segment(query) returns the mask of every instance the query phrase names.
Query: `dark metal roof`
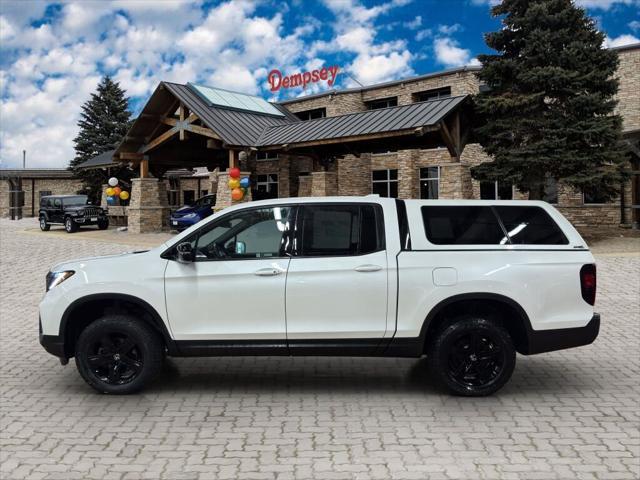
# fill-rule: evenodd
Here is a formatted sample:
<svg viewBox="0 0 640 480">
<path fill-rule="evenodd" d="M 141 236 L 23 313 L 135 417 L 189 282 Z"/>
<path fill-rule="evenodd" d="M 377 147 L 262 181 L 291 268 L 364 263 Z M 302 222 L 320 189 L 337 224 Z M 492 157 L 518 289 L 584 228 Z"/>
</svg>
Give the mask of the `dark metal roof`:
<svg viewBox="0 0 640 480">
<path fill-rule="evenodd" d="M 44 168 L 22 169 L 17 168 L 15 169 L 0 169 L 0 179 L 20 177 L 25 178 L 44 178 L 48 179 L 59 178 L 65 178 L 63 179 L 73 178 L 73 172 L 67 169 L 55 168 Z"/>
<path fill-rule="evenodd" d="M 248 111 L 238 110 L 208 105 L 210 104 L 188 86 L 174 83 L 165 82 L 161 83 L 174 95 L 179 99 L 194 113 L 198 116 L 203 123 L 221 137 L 226 145 L 252 146 L 257 144 L 258 139 L 264 130 L 269 127 L 288 124 L 292 122 L 301 122 L 298 118 L 280 105 L 272 104 L 285 115 L 281 117 L 256 113 Z"/>
<path fill-rule="evenodd" d="M 86 169 L 103 168 L 113 166 L 118 164 L 112 159 L 116 150 L 109 150 L 98 155 L 82 163 L 77 166 L 78 169 Z"/>
<path fill-rule="evenodd" d="M 328 117 L 267 128 L 258 141 L 257 146 L 271 146 L 300 143 L 384 133 L 433 126 L 442 120 L 469 96 L 457 96 L 447 98 L 355 113 L 332 117 Z"/>
</svg>

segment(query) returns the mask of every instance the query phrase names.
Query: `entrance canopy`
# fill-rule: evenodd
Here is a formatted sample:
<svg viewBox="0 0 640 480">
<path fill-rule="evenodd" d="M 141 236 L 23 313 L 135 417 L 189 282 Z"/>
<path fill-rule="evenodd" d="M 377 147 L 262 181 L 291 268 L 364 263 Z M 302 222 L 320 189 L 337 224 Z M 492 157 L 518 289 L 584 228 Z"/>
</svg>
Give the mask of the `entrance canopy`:
<svg viewBox="0 0 640 480">
<path fill-rule="evenodd" d="M 154 92 L 122 142 L 114 153 L 114 160 L 141 164 L 141 176 L 145 176 L 147 166 L 157 176 L 172 168 L 192 168 L 197 166 L 222 167 L 235 162 L 235 154 L 242 150 L 277 151 L 308 156 L 318 159 L 368 152 L 378 148 L 401 149 L 447 147 L 452 157 L 459 157 L 464 146 L 467 131 L 466 124 L 461 126 L 461 111 L 470 109 L 470 96 L 459 96 L 306 121 L 302 121 L 282 105 L 268 102 L 259 97 L 199 85 L 162 82 Z"/>
</svg>

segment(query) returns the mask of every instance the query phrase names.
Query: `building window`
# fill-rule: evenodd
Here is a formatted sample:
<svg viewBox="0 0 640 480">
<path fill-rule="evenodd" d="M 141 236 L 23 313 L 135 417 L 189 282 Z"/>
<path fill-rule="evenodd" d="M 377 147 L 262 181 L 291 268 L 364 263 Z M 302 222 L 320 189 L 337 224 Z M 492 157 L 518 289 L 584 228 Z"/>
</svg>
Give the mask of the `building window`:
<svg viewBox="0 0 640 480">
<path fill-rule="evenodd" d="M 485 181 L 480 183 L 480 198 L 484 200 L 513 200 L 513 189 L 511 184 L 504 183 L 496 181 L 494 182 Z"/>
<path fill-rule="evenodd" d="M 420 102 L 440 99 L 450 97 L 451 95 L 451 87 L 447 86 L 442 88 L 432 89 L 420 92 L 413 94 L 413 100 L 416 102 Z"/>
<path fill-rule="evenodd" d="M 543 196 L 542 200 L 548 203 L 553 204 L 558 204 L 558 189 L 557 180 L 552 177 L 548 177 L 545 184 Z"/>
<path fill-rule="evenodd" d="M 193 205 L 195 202 L 195 191 L 193 190 L 185 190 L 183 193 L 184 204 L 187 205 Z"/>
<path fill-rule="evenodd" d="M 169 206 L 178 206 L 180 197 L 180 179 L 177 177 L 169 177 L 168 181 L 169 187 L 167 192 L 168 198 L 168 202 Z"/>
<path fill-rule="evenodd" d="M 204 196 L 208 195 L 208 190 L 204 189 L 202 191 L 201 189 L 200 197 L 204 197 Z"/>
<path fill-rule="evenodd" d="M 433 167 L 420 168 L 420 198 L 425 199 L 438 199 L 439 195 L 440 166 L 435 166 Z"/>
<path fill-rule="evenodd" d="M 585 188 L 583 191 L 583 204 L 603 204 L 607 203 L 607 199 L 603 196 L 601 192 L 594 188 Z"/>
<path fill-rule="evenodd" d="M 39 198 L 52 195 L 52 191 L 48 190 L 41 190 L 43 191 L 39 191 Z"/>
<path fill-rule="evenodd" d="M 255 199 L 261 199 L 278 198 L 278 174 L 269 174 L 265 175 L 257 175 L 256 190 L 259 198 Z"/>
<path fill-rule="evenodd" d="M 392 107 L 397 106 L 397 97 L 390 97 L 388 98 L 379 99 L 366 102 L 365 103 L 368 109 L 371 110 Z"/>
<path fill-rule="evenodd" d="M 263 151 L 261 152 L 257 152 L 256 155 L 256 160 L 260 161 L 271 160 L 276 160 L 280 157 L 279 156 L 277 152 L 267 151 Z"/>
<path fill-rule="evenodd" d="M 304 121 L 320 118 L 326 118 L 326 108 L 318 108 L 316 109 L 307 110 L 295 113 L 297 117 Z"/>
<path fill-rule="evenodd" d="M 377 194 L 383 197 L 398 198 L 398 169 L 388 169 L 386 170 L 380 170 L 372 171 L 372 193 Z"/>
</svg>

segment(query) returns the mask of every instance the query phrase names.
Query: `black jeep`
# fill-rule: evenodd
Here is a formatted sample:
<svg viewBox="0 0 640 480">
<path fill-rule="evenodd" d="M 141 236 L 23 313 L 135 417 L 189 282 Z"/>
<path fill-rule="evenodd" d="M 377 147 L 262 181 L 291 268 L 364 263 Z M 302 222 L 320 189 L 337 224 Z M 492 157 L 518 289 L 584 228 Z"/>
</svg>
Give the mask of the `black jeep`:
<svg viewBox="0 0 640 480">
<path fill-rule="evenodd" d="M 81 225 L 97 225 L 100 230 L 108 229 L 109 223 L 106 210 L 98 206 L 94 206 L 89 203 L 87 195 L 58 195 L 56 196 L 43 196 L 40 201 L 39 218 L 40 227 L 42 231 L 48 231 L 52 224 L 64 225 L 65 229 L 68 233 L 72 233 L 78 230 Z"/>
</svg>

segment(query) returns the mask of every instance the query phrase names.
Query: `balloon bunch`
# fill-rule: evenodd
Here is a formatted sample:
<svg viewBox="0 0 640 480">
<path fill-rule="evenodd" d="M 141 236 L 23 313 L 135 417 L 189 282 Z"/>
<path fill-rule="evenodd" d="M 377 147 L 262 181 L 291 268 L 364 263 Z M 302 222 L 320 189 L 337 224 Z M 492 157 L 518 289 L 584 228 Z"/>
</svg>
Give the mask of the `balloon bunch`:
<svg viewBox="0 0 640 480">
<path fill-rule="evenodd" d="M 107 205 L 115 205 L 118 198 L 121 200 L 125 200 L 129 199 L 129 192 L 122 190 L 118 185 L 118 179 L 112 176 L 108 181 L 109 187 L 105 191 L 107 198 Z"/>
<path fill-rule="evenodd" d="M 243 199 L 248 190 L 250 186 L 250 181 L 249 177 L 240 178 L 241 173 L 239 168 L 231 168 L 229 171 L 229 180 L 228 184 L 231 191 L 231 196 L 233 201 L 239 201 Z"/>
</svg>

